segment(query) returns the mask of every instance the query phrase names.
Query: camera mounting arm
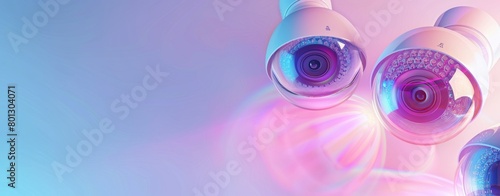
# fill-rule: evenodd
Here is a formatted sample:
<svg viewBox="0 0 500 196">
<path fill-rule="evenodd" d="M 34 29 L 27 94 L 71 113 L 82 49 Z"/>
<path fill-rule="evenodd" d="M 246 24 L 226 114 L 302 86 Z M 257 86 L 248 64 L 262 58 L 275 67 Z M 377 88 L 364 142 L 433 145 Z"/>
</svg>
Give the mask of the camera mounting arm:
<svg viewBox="0 0 500 196">
<path fill-rule="evenodd" d="M 292 13 L 302 9 L 313 7 L 322 7 L 328 9 L 332 9 L 332 5 L 330 0 L 280 0 L 280 9 L 282 17 L 283 18 L 284 18 Z"/>
</svg>

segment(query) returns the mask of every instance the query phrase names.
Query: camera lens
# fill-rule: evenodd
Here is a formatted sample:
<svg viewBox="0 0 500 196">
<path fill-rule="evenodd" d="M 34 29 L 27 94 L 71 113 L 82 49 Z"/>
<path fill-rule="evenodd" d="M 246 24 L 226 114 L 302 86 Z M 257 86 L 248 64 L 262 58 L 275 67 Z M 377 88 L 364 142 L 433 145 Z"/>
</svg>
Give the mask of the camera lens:
<svg viewBox="0 0 500 196">
<path fill-rule="evenodd" d="M 436 101 L 434 98 L 435 91 L 434 93 L 432 89 L 428 84 L 423 83 L 423 81 L 417 81 L 419 82 L 414 82 L 406 85 L 403 89 L 401 96 L 406 107 L 410 109 L 415 112 L 423 113 L 427 111 L 434 105 Z"/>
<path fill-rule="evenodd" d="M 402 74 L 396 81 L 396 87 L 398 91 L 397 95 L 398 97 L 397 101 L 400 108 L 401 108 L 398 113 L 411 121 L 420 123 L 434 120 L 443 114 L 447 107 L 448 101 L 447 93 L 448 93 L 446 86 L 440 77 L 431 72 L 424 70 L 414 70 Z"/>
<path fill-rule="evenodd" d="M 317 37 L 306 37 L 289 42 L 279 48 L 273 55 L 269 62 L 270 67 L 270 75 L 276 87 L 285 98 L 297 106 L 308 109 L 325 109 L 340 104 L 352 95 L 363 73 L 364 67 L 364 56 L 361 50 L 347 41 L 331 37 L 319 36 Z"/>
<path fill-rule="evenodd" d="M 338 60 L 337 56 L 334 51 L 330 48 L 323 45 L 316 44 L 303 47 L 296 52 L 295 57 L 296 64 L 296 69 L 299 75 L 299 78 L 303 83 L 311 85 L 317 85 L 327 83 L 331 81 L 335 76 L 338 71 L 337 60 Z"/>
</svg>

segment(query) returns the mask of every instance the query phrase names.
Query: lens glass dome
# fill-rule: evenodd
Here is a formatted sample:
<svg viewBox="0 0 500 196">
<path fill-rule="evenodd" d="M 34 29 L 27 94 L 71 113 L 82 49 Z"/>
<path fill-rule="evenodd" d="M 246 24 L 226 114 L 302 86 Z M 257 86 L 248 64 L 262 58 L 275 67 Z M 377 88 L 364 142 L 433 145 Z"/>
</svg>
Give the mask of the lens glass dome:
<svg viewBox="0 0 500 196">
<path fill-rule="evenodd" d="M 464 66 L 449 56 L 440 52 L 422 49 L 400 51 L 390 55 L 380 62 L 380 66 L 373 79 L 374 97 L 375 103 L 381 118 L 388 129 L 399 138 L 412 143 L 423 144 L 434 144 L 447 140 L 460 132 L 471 120 L 477 105 L 476 100 L 481 99 L 477 83 Z"/>
<path fill-rule="evenodd" d="M 272 71 L 272 77 L 277 84 L 277 88 L 293 103 L 301 107 L 310 108 L 308 104 L 313 104 L 315 109 L 326 108 L 333 106 L 347 99 L 352 93 L 363 70 L 363 63 L 362 56 L 359 49 L 346 41 L 330 37 L 317 36 L 319 37 L 308 37 L 292 41 L 281 47 L 273 56 L 271 61 Z M 317 98 L 322 99 L 318 106 Z M 309 103 L 307 103 L 307 99 L 311 99 Z"/>
</svg>

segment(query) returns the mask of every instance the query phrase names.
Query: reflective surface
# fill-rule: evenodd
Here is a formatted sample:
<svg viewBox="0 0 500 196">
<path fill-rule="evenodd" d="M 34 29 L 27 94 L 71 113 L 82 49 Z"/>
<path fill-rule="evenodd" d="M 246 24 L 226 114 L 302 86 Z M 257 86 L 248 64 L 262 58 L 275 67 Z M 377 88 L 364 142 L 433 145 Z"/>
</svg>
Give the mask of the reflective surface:
<svg viewBox="0 0 500 196">
<path fill-rule="evenodd" d="M 433 144 L 445 141 L 462 131 L 472 118 L 477 104 L 473 101 L 482 95 L 478 92 L 476 81 L 471 77 L 469 72 L 461 64 L 445 54 L 430 50 L 414 49 L 397 52 L 387 57 L 379 64 L 380 68 L 374 79 L 374 99 L 380 117 L 388 129 L 399 138 L 412 143 L 423 144 Z"/>
</svg>

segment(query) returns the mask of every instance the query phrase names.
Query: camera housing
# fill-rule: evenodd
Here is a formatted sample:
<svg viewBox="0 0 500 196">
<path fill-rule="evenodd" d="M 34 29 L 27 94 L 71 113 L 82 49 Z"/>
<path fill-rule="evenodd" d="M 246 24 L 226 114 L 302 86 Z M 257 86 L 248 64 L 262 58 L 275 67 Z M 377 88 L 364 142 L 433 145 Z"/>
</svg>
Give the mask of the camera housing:
<svg viewBox="0 0 500 196">
<path fill-rule="evenodd" d="M 483 131 L 467 143 L 461 151 L 459 157 L 459 167 L 458 167 L 455 179 L 455 189 L 456 195 L 466 195 L 470 196 L 489 195 L 500 195 L 500 126 Z"/>
<path fill-rule="evenodd" d="M 379 117 L 387 129 L 398 138 L 411 143 L 424 145 L 441 143 L 450 139 L 459 133 L 476 117 L 483 105 L 489 90 L 489 72 L 500 57 L 500 25 L 487 13 L 478 9 L 470 7 L 455 7 L 442 14 L 433 27 L 424 27 L 415 29 L 403 34 L 391 43 L 385 50 L 379 59 L 373 72 L 371 80 L 375 108 Z"/>
<path fill-rule="evenodd" d="M 361 37 L 353 25 L 344 17 L 338 13 L 333 11 L 330 0 L 280 0 L 280 8 L 283 20 L 276 28 L 269 42 L 266 57 L 266 68 L 268 75 L 274 83 L 278 91 L 289 101 L 296 106 L 307 109 L 325 109 L 340 104 L 352 95 L 363 73 L 366 64 L 364 52 L 360 48 Z"/>
</svg>

